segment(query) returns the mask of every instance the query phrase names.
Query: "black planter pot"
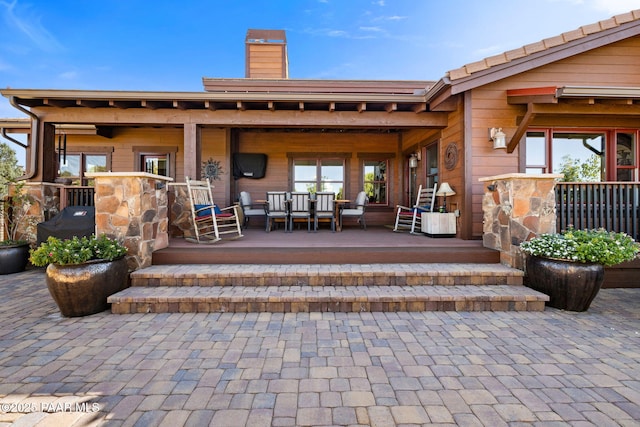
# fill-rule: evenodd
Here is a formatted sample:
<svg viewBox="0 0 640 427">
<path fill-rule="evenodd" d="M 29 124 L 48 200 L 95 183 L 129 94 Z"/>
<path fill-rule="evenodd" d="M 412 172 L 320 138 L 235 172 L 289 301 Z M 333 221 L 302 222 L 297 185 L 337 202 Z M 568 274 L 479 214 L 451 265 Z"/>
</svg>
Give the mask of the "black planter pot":
<svg viewBox="0 0 640 427">
<path fill-rule="evenodd" d="M 526 285 L 549 296 L 550 300 L 547 305 L 555 308 L 579 312 L 586 311 L 601 288 L 604 278 L 604 267 L 599 264 L 580 263 L 532 256 L 526 256 Z"/>
<path fill-rule="evenodd" d="M 8 246 L 0 246 L 0 275 L 11 274 L 24 271 L 28 262 L 29 256 L 29 251 L 30 247 L 28 243 Z"/>
<path fill-rule="evenodd" d="M 73 265 L 60 265 L 50 264 L 46 270 L 46 283 L 51 294 L 64 317 L 78 317 L 98 313 L 108 309 L 107 297 L 122 290 L 128 286 L 128 267 L 125 258 L 112 261 L 94 260 L 86 263 Z"/>
</svg>

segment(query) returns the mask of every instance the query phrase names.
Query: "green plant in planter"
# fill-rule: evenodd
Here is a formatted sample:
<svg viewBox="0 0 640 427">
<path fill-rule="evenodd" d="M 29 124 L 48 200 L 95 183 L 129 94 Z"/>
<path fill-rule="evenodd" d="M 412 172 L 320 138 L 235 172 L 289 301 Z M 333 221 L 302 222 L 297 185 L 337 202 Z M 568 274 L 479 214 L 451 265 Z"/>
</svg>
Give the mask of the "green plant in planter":
<svg viewBox="0 0 640 427">
<path fill-rule="evenodd" d="M 624 233 L 610 232 L 603 229 L 585 230 L 570 229 L 558 234 L 543 234 L 520 245 L 522 252 L 528 255 L 525 260 L 525 285 L 550 296 L 547 305 L 555 308 L 579 312 L 587 310 L 604 282 L 605 267 L 633 260 L 637 255 L 640 248 L 633 238 Z"/>
<path fill-rule="evenodd" d="M 5 228 L 4 240 L 0 240 L 0 247 L 5 246 L 14 246 L 28 243 L 28 241 L 21 238 L 18 234 L 20 227 L 25 225 L 30 226 L 34 225 L 37 221 L 32 217 L 26 214 L 33 203 L 32 198 L 24 191 L 25 181 L 13 182 L 15 181 L 7 181 L 2 184 L 8 189 L 12 184 L 13 190 L 12 195 L 7 195 L 3 198 L 1 207 L 2 211 L 3 225 Z"/>
<path fill-rule="evenodd" d="M 30 252 L 30 261 L 35 266 L 43 267 L 50 264 L 63 265 L 80 264 L 92 260 L 104 260 L 111 261 L 122 257 L 127 254 L 127 248 L 116 240 L 110 238 L 103 234 L 97 238 L 95 235 L 88 237 L 73 237 L 72 239 L 62 240 L 51 236 L 44 242 Z"/>
<path fill-rule="evenodd" d="M 558 234 L 543 234 L 519 245 L 522 252 L 529 255 L 538 257 L 584 263 L 600 264 L 604 266 L 610 266 L 633 260 L 640 250 L 640 245 L 630 236 L 625 233 L 610 232 L 603 229 L 583 230 L 570 229 Z"/>
</svg>

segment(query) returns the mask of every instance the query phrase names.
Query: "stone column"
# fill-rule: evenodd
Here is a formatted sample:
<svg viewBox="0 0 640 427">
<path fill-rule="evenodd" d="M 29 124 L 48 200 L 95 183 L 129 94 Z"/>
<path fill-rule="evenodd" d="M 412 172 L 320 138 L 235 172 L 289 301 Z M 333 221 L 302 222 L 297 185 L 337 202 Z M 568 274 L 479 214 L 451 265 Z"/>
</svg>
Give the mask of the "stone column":
<svg viewBox="0 0 640 427">
<path fill-rule="evenodd" d="M 167 184 L 172 178 L 141 172 L 108 172 L 104 173 L 87 173 L 86 177 L 95 178 L 96 235 L 105 234 L 109 237 L 119 239 L 128 249 L 128 261 L 130 272 L 151 265 L 153 251 L 164 248 L 168 246 L 168 217 Z"/>
<path fill-rule="evenodd" d="M 49 219 L 59 212 L 59 205 L 60 185 L 56 184 L 39 182 L 25 182 L 20 191 L 26 196 L 21 206 L 14 206 L 14 213 L 16 220 L 18 238 L 29 241 L 34 247 L 37 240 L 37 224 Z M 17 191 L 15 185 L 12 185 L 11 192 Z"/>
<path fill-rule="evenodd" d="M 539 234 L 556 232 L 556 217 L 555 184 L 556 180 L 564 176 L 560 174 L 541 174 L 537 175 L 521 174 L 506 174 L 478 179 L 486 185 L 482 202 L 483 214 L 483 243 L 485 247 L 499 250 L 501 262 L 512 267 L 523 269 L 523 257 L 519 247 L 521 243 Z"/>
</svg>

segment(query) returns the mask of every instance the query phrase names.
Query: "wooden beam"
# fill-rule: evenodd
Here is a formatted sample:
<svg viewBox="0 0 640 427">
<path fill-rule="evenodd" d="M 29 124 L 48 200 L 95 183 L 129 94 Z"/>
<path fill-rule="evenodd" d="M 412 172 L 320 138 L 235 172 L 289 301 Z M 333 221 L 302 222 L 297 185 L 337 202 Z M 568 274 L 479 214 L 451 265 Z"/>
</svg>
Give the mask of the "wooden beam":
<svg viewBox="0 0 640 427">
<path fill-rule="evenodd" d="M 109 106 L 121 109 L 127 109 L 131 107 L 131 102 L 125 101 L 113 100 L 109 100 Z"/>
<path fill-rule="evenodd" d="M 305 110 L 305 104 L 306 103 L 302 102 L 297 103 L 299 104 L 299 111 L 301 111 L 301 112 Z"/>
<path fill-rule="evenodd" d="M 113 137 L 113 127 L 109 126 L 100 126 L 96 128 L 96 134 L 102 137 L 109 138 L 109 139 Z"/>
<path fill-rule="evenodd" d="M 237 109 L 241 111 L 245 111 L 246 109 L 246 105 L 245 103 L 241 101 L 237 101 L 236 103 Z"/>
<path fill-rule="evenodd" d="M 212 101 L 206 100 L 204 103 L 205 109 L 212 111 L 216 111 L 217 107 L 216 108 L 216 103 Z"/>
<path fill-rule="evenodd" d="M 533 110 L 533 104 L 529 104 L 526 112 L 515 133 L 512 137 L 507 143 L 507 153 L 512 153 L 515 149 L 519 143 L 521 139 L 525 134 L 529 126 L 534 119 L 536 114 Z"/>
<path fill-rule="evenodd" d="M 416 105 L 412 107 L 413 112 L 418 113 L 419 113 L 423 112 L 427 110 L 427 103 L 423 103 L 419 104 L 416 104 Z"/>
<path fill-rule="evenodd" d="M 334 112 L 335 110 L 335 102 L 330 102 L 328 108 L 330 112 Z"/>
<path fill-rule="evenodd" d="M 76 105 L 78 106 L 92 108 L 96 108 L 104 105 L 104 103 L 99 101 L 85 100 L 80 99 L 76 101 Z"/>
<path fill-rule="evenodd" d="M 44 99 L 43 102 L 46 106 L 47 105 L 60 108 L 64 108 L 69 107 L 75 104 L 75 102 L 68 100 L 47 99 Z"/>
<path fill-rule="evenodd" d="M 600 115 L 607 116 L 611 115 L 620 116 L 640 116 L 640 105 L 635 104 L 631 105 L 626 105 L 606 104 L 598 103 L 594 105 L 582 104 L 570 104 L 560 103 L 558 104 L 530 104 L 532 109 L 536 114 L 577 115 Z"/>
<path fill-rule="evenodd" d="M 275 111 L 275 105 L 273 101 L 268 101 L 267 106 L 268 110 L 273 111 Z"/>
<path fill-rule="evenodd" d="M 366 111 L 366 103 L 358 103 L 357 107 L 357 111 L 360 113 Z"/>
<path fill-rule="evenodd" d="M 186 123 L 184 126 L 184 139 L 183 141 L 185 154 L 183 167 L 185 176 L 191 177 L 194 179 L 201 179 L 200 161 L 201 143 L 201 136 L 200 127 L 192 123 Z"/>
<path fill-rule="evenodd" d="M 142 100 L 141 103 L 142 107 L 151 109 L 152 110 L 156 110 L 154 109 L 160 108 L 160 103 L 155 101 L 146 100 Z"/>
<path fill-rule="evenodd" d="M 120 123 L 131 125 L 176 125 L 181 126 L 185 123 L 196 123 L 204 125 L 228 126 L 232 127 L 245 126 L 256 128 L 265 127 L 326 127 L 367 128 L 446 128 L 448 112 L 427 112 L 416 114 L 412 112 L 398 111 L 391 115 L 382 111 L 368 111 L 361 113 L 354 111 L 292 111 L 278 110 L 276 114 L 267 110 L 217 110 L 215 114 L 205 110 L 133 109 L 127 110 L 125 114 L 112 108 L 103 108 L 89 109 L 77 107 L 61 109 L 40 108 L 35 111 L 48 121 L 75 124 L 107 124 L 112 125 Z"/>
<path fill-rule="evenodd" d="M 385 105 L 385 111 L 389 113 L 390 113 L 397 110 L 397 103 L 389 103 Z"/>
<path fill-rule="evenodd" d="M 174 100 L 172 103 L 174 108 L 176 108 L 180 110 L 186 110 L 189 108 L 186 102 Z"/>
</svg>

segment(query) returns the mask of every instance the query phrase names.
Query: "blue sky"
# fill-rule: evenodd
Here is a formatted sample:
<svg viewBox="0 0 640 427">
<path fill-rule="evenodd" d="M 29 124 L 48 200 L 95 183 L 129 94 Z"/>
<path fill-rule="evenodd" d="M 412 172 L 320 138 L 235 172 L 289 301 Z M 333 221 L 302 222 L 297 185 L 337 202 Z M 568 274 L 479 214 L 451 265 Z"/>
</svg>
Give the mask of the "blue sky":
<svg viewBox="0 0 640 427">
<path fill-rule="evenodd" d="M 347 79 L 438 80 L 447 70 L 640 7 L 640 0 L 311 0 L 238 1 L 234 0 L 100 0 L 0 0 L 0 87 L 51 89 L 94 89 L 172 91 L 202 91 L 202 77 L 244 78 L 244 38 L 248 28 L 287 30 L 290 78 L 311 79 Z M 19 117 L 21 113 L 9 106 L 5 98 L 0 98 L 0 117 Z"/>
</svg>

